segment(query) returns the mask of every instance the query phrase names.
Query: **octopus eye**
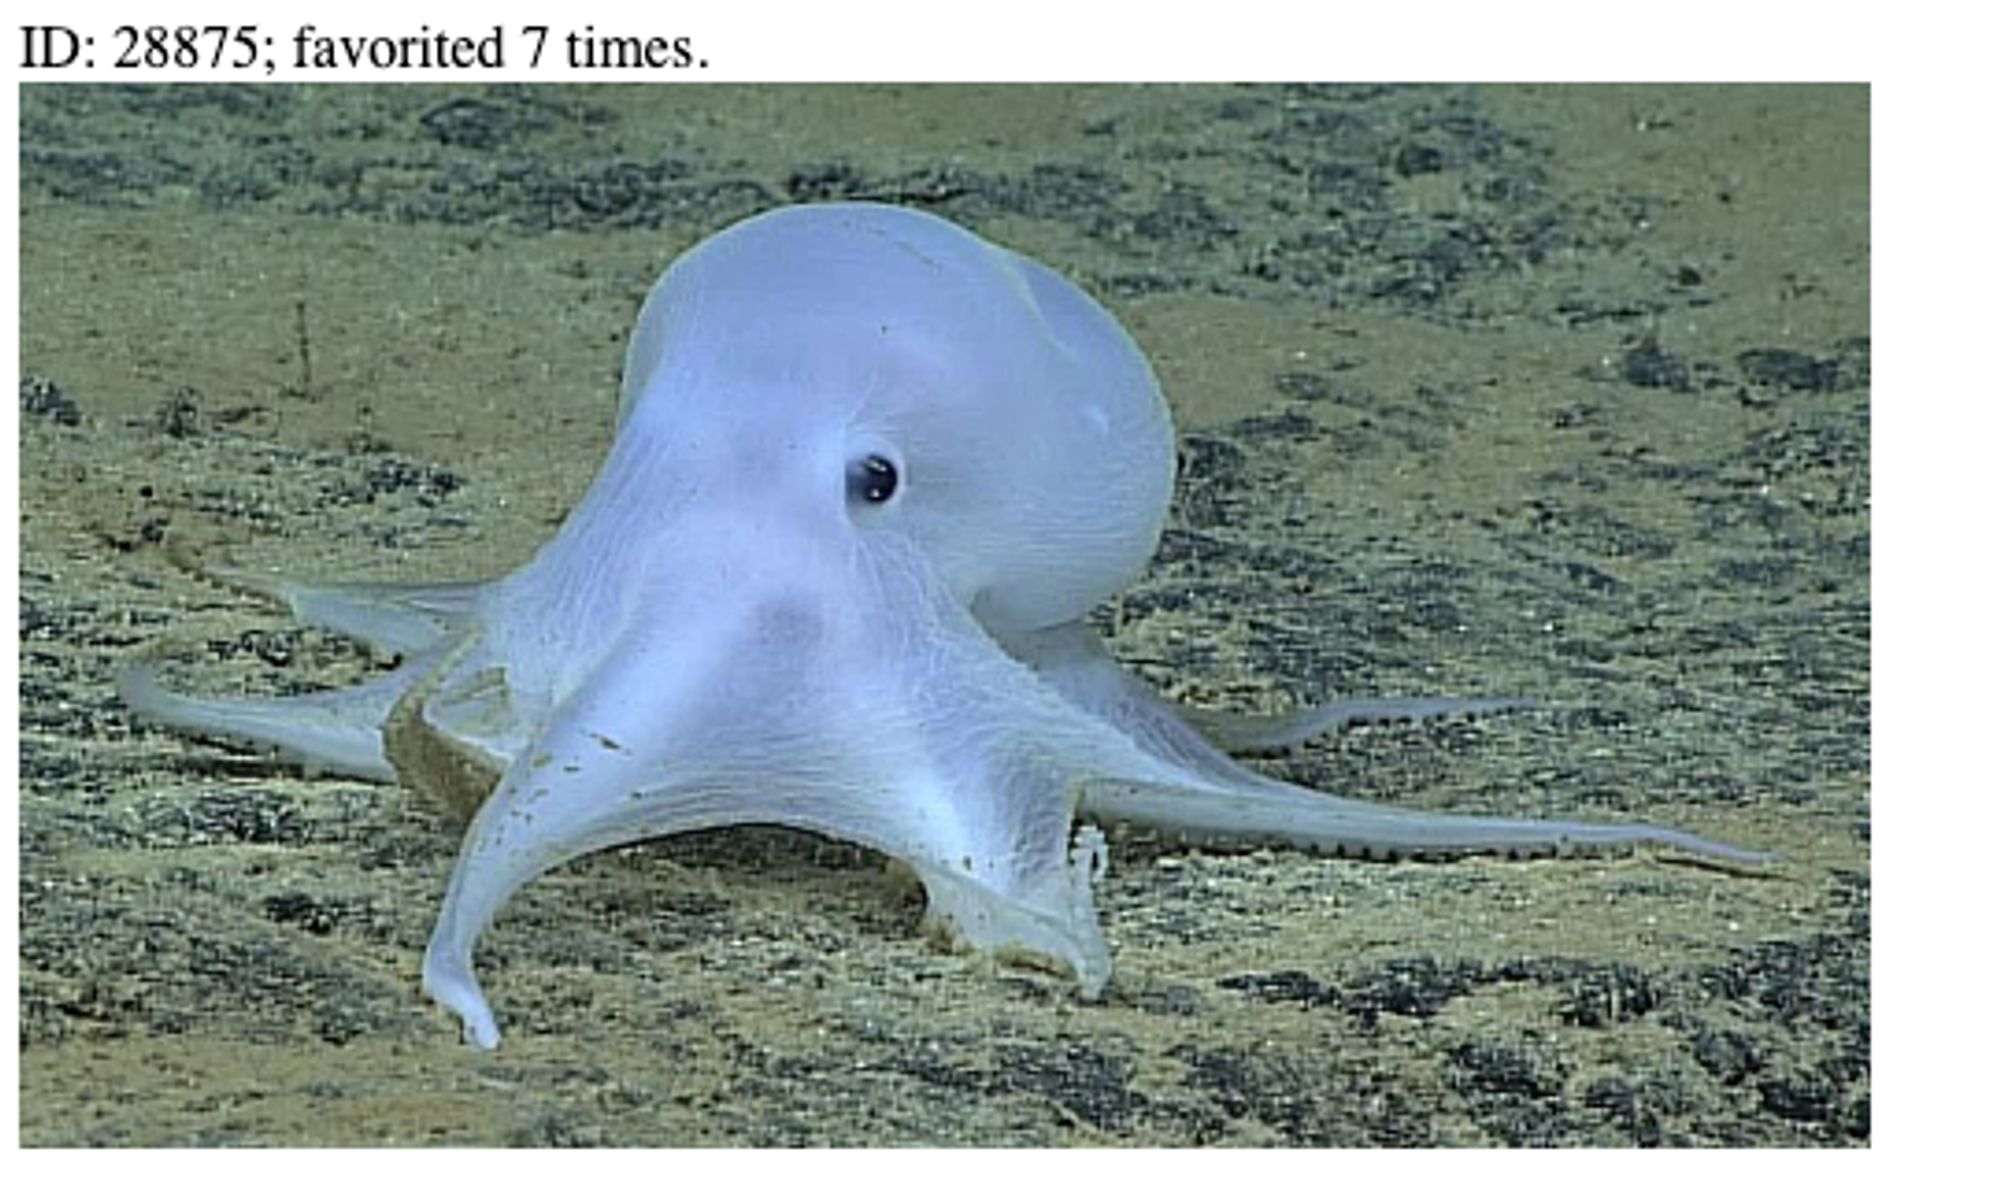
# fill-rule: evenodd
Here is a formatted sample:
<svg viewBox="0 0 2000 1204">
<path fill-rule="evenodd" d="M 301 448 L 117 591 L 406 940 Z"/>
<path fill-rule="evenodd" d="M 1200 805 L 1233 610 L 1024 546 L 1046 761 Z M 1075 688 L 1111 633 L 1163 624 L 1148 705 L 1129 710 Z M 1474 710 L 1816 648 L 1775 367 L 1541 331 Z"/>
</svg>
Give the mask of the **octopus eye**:
<svg viewBox="0 0 2000 1204">
<path fill-rule="evenodd" d="M 848 467 L 846 481 L 850 501 L 864 501 L 877 506 L 886 502 L 895 494 L 899 479 L 896 466 L 884 456 L 871 454 L 853 462 Z"/>
</svg>

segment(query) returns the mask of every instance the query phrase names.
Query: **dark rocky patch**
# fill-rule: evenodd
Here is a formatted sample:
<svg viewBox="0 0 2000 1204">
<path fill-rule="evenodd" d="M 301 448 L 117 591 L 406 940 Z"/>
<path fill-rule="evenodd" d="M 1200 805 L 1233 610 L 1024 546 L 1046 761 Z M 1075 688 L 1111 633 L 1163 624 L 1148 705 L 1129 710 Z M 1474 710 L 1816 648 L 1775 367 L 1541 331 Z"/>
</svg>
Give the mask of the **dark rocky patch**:
<svg viewBox="0 0 2000 1204">
<path fill-rule="evenodd" d="M 81 410 L 75 399 L 62 391 L 54 382 L 36 377 L 23 377 L 20 386 L 20 406 L 24 415 L 53 422 L 61 426 L 75 427 L 81 423 Z"/>
</svg>

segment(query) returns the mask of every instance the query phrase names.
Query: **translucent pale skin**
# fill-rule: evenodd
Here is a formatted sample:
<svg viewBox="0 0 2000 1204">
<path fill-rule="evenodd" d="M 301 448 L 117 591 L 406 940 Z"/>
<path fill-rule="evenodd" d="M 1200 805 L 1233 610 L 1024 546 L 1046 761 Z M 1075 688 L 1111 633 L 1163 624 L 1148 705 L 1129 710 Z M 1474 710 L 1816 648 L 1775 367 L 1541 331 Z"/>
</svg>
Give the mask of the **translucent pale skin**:
<svg viewBox="0 0 2000 1204">
<path fill-rule="evenodd" d="M 1105 844 L 1079 817 L 1159 825 L 1198 841 L 1271 842 L 1356 854 L 1522 850 L 1655 842 L 1709 858 L 1751 861 L 1759 855 L 1665 828 L 1427 814 L 1322 795 L 1252 773 L 1216 749 L 1293 743 L 1352 720 L 1499 709 L 1510 701 L 1349 701 L 1278 719 L 1192 714 L 1160 699 L 1110 659 L 1083 616 L 1134 577 L 1155 548 L 1173 487 L 1173 429 L 1146 359 L 1108 312 L 1053 272 L 936 217 L 884 205 L 834 204 L 774 210 L 720 232 L 676 260 L 648 297 L 628 350 L 616 441 L 590 491 L 531 562 L 500 580 L 473 585 L 316 587 L 233 578 L 285 602 L 301 620 L 349 633 L 405 657 L 394 672 L 352 689 L 278 699 L 202 699 L 165 692 L 142 665 L 120 682 L 126 703 L 162 724 L 265 744 L 306 763 L 477 804 L 424 961 L 423 983 L 479 1047 L 497 1046 L 500 1029 L 471 968 L 474 943 L 510 894 L 547 869 L 597 849 L 669 833 L 745 822 L 791 825 L 872 847 L 906 863 L 925 883 L 930 918 L 974 948 L 1019 951 L 1067 965 L 1093 997 L 1111 973 L 1091 894 Z"/>
</svg>

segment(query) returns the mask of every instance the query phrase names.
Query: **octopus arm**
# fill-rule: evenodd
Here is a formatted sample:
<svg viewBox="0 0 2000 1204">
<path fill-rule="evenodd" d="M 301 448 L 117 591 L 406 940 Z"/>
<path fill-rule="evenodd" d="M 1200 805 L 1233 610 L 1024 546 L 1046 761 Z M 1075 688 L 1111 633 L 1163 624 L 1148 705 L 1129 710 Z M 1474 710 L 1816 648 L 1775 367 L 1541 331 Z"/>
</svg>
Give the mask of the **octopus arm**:
<svg viewBox="0 0 2000 1204">
<path fill-rule="evenodd" d="M 1213 744 L 1227 752 L 1272 751 L 1299 746 L 1321 735 L 1337 732 L 1353 724 L 1392 721 L 1422 721 L 1450 716 L 1485 714 L 1533 706 L 1531 699 L 1498 697 L 1473 699 L 1363 698 L 1333 700 L 1302 710 L 1266 716 L 1176 705 L 1178 716 Z"/>
<path fill-rule="evenodd" d="M 339 632 L 387 653 L 400 654 L 416 653 L 448 640 L 463 627 L 478 602 L 484 583 L 412 584 L 283 585 L 275 596 L 287 604 L 299 621 Z"/>
<path fill-rule="evenodd" d="M 1663 826 L 1631 823 L 1596 823 L 1437 813 L 1375 804 L 1317 792 L 1265 777 L 1238 763 L 1213 746 L 1182 709 L 1162 699 L 1114 662 L 1096 635 L 1079 622 L 1009 639 L 1008 649 L 1077 708 L 1115 726 L 1155 760 L 1155 772 L 1137 775 L 1099 774 L 1082 784 L 1079 807 L 1087 815 L 1157 828 L 1198 844 L 1285 843 L 1317 851 L 1371 857 L 1456 853 L 1555 854 L 1584 849 L 1649 844 L 1666 846 L 1706 859 L 1755 864 L 1771 860 L 1770 856 Z M 1412 718 L 1507 709 L 1519 700 L 1353 700 L 1274 722 L 1267 730 L 1250 721 L 1248 730 L 1299 736 L 1304 728 L 1336 726 L 1360 718 Z"/>
<path fill-rule="evenodd" d="M 205 568 L 204 575 L 243 592 L 283 603 L 301 623 L 333 630 L 389 654 L 413 654 L 443 643 L 464 627 L 489 583 L 392 584 L 380 583 L 302 584 L 232 567 Z"/>
<path fill-rule="evenodd" d="M 180 694 L 159 685 L 156 666 L 142 661 L 124 669 L 117 680 L 118 695 L 128 708 L 154 723 L 203 735 L 268 747 L 289 762 L 368 780 L 394 783 L 398 777 L 385 752 L 383 732 L 390 715 L 403 696 L 433 668 L 433 658 L 417 658 L 390 673 L 354 687 L 283 697 L 259 698 L 215 698 Z"/>
<path fill-rule="evenodd" d="M 1085 784 L 1080 804 L 1087 813 L 1161 829 L 1194 843 L 1224 846 L 1281 843 L 1323 853 L 1370 858 L 1478 853 L 1557 855 L 1587 849 L 1649 844 L 1667 846 L 1704 859 L 1753 864 L 1769 861 L 1771 856 L 1671 828 L 1639 823 L 1596 823 L 1436 813 L 1372 804 L 1272 782 L 1262 790 L 1193 787 L 1147 780 L 1096 779 Z"/>
<path fill-rule="evenodd" d="M 305 585 L 229 565 L 205 564 L 183 552 L 176 561 L 193 573 L 239 591 L 285 604 L 300 622 L 337 631 L 407 660 L 391 673 L 351 688 L 274 698 L 210 698 L 177 693 L 159 685 L 156 665 L 142 661 L 126 668 L 117 679 L 117 695 L 134 713 L 166 727 L 272 748 L 283 760 L 374 781 L 395 782 L 398 776 L 385 750 L 384 731 L 398 702 L 436 668 L 467 630 L 482 584 L 399 585 Z"/>
<path fill-rule="evenodd" d="M 493 582 L 408 583 L 300 583 L 272 573 L 243 567 L 230 560 L 227 553 L 202 550 L 180 541 L 169 540 L 167 558 L 187 573 L 221 586 L 285 605 L 300 622 L 340 632 L 388 654 L 415 654 L 445 641 L 463 628 Z"/>
</svg>

